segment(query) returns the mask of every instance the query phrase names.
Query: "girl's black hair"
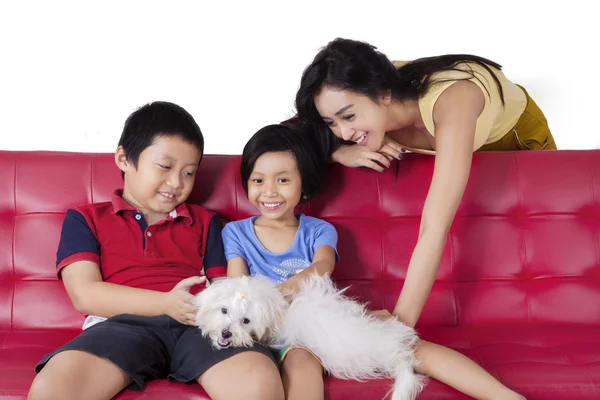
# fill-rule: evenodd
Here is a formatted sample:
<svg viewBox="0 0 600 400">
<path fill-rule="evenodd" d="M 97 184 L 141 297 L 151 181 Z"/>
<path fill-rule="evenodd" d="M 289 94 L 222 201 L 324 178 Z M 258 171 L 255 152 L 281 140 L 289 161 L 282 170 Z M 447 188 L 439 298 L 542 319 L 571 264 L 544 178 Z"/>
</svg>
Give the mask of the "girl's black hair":
<svg viewBox="0 0 600 400">
<path fill-rule="evenodd" d="M 480 65 L 491 74 L 499 91 L 502 104 L 505 104 L 501 83 L 491 67 L 501 71 L 501 65 L 481 57 L 465 54 L 445 55 L 418 59 L 408 63 L 397 69 L 389 59 L 374 46 L 364 42 L 340 38 L 336 38 L 318 52 L 311 64 L 307 66 L 302 75 L 300 86 L 295 101 L 298 117 L 314 135 L 326 135 L 327 139 L 321 141 L 329 154 L 343 142 L 334 136 L 330 129 L 323 122 L 313 101 L 324 86 L 342 90 L 348 90 L 375 99 L 391 91 L 392 98 L 399 100 L 417 100 L 426 94 L 433 83 L 444 82 L 430 78 L 434 73 L 446 70 L 454 70 L 466 73 L 465 79 L 480 78 L 475 71 L 457 67 L 459 63 L 470 62 Z"/>
<path fill-rule="evenodd" d="M 264 127 L 254 134 L 244 147 L 240 169 L 242 184 L 247 195 L 248 191 L 248 182 L 258 158 L 267 152 L 291 152 L 295 158 L 301 179 L 302 194 L 300 204 L 307 202 L 318 194 L 321 188 L 325 167 L 324 159 L 317 150 L 310 136 L 306 135 L 296 127 L 290 124 L 272 124 Z"/>
</svg>

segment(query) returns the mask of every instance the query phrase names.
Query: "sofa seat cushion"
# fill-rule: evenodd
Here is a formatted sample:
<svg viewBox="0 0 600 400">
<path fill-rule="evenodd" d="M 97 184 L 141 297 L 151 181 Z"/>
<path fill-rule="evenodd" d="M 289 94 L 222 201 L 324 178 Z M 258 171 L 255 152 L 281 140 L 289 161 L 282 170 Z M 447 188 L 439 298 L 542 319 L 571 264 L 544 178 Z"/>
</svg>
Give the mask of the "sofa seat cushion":
<svg viewBox="0 0 600 400">
<path fill-rule="evenodd" d="M 503 326 L 469 327 L 424 327 L 417 330 L 423 339 L 449 346 L 470 357 L 507 385 L 529 398 L 557 399 L 600 399 L 600 326 Z M 74 337 L 79 331 L 70 330 L 50 331 L 22 331 L 0 332 L 2 346 L 0 350 L 0 398 L 24 399 L 35 374 L 33 368 L 43 355 Z M 360 382 L 348 381 L 327 377 L 326 384 L 329 400 L 340 400 L 354 398 L 380 400 L 391 386 L 392 381 L 376 380 Z M 210 399 L 199 385 L 174 384 L 162 380 L 151 382 L 143 393 L 143 399 Z M 431 379 L 419 399 L 448 399 L 467 398 L 449 387 Z M 117 396 L 118 400 L 142 398 L 139 392 L 126 391 Z"/>
<path fill-rule="evenodd" d="M 529 398 L 553 400 L 600 399 L 600 326 L 489 326 L 485 327 L 435 327 L 418 329 L 421 338 L 453 348 L 485 367 L 489 372 L 505 384 Z M 357 382 L 328 378 L 327 387 L 330 395 L 329 400 L 342 400 L 352 398 L 359 398 L 365 400 L 380 400 L 391 387 L 393 381 L 373 381 Z M 425 391 L 419 396 L 419 400 L 430 399 L 468 399 L 470 398 L 435 380 L 429 380 Z"/>
</svg>

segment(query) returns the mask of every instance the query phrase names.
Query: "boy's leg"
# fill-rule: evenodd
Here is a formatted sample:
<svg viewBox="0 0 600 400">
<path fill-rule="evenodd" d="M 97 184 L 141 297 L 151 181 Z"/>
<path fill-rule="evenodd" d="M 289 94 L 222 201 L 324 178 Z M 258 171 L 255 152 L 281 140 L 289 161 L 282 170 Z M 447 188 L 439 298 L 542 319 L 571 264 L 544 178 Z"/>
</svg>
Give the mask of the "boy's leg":
<svg viewBox="0 0 600 400">
<path fill-rule="evenodd" d="M 62 393 L 72 394 L 77 399 L 109 399 L 123 388 L 141 390 L 149 380 L 167 377 L 169 365 L 169 351 L 174 348 L 176 342 L 169 329 L 171 320 L 168 316 L 146 317 L 130 315 L 118 315 L 91 327 L 63 346 L 45 356 L 36 367 L 38 374 L 30 391 L 30 398 L 71 398 Z M 95 392 L 97 385 L 104 388 L 99 394 Z"/>
<path fill-rule="evenodd" d="M 467 357 L 449 348 L 421 340 L 416 344 L 416 358 L 420 365 L 415 369 L 420 373 L 429 376 L 450 386 L 461 392 L 478 399 L 512 399 L 516 400 L 525 398 L 503 385 L 491 375 L 477 364 Z"/>
<path fill-rule="evenodd" d="M 252 348 L 238 348 L 214 349 L 209 338 L 202 337 L 202 331 L 196 327 L 188 327 L 178 340 L 172 355 L 169 380 L 189 383 L 196 381 L 201 384 L 213 400 L 284 400 L 284 395 L 281 380 L 275 359 L 269 349 L 264 346 L 257 344 Z"/>
<path fill-rule="evenodd" d="M 89 353 L 75 350 L 68 350 L 55 354 L 35 378 L 29 392 L 28 400 L 53 399 L 76 399 L 105 400 L 110 399 L 131 383 L 129 376 L 112 362 Z"/>
<path fill-rule="evenodd" d="M 238 354 L 216 364 L 201 375 L 197 380 L 213 400 L 284 400 L 284 394 L 280 376 L 277 367 L 273 361 L 265 355 L 255 351 L 247 351 Z"/>
<path fill-rule="evenodd" d="M 323 367 L 316 357 L 307 350 L 302 348 L 292 348 L 286 354 L 282 364 L 281 373 L 286 400 L 324 400 Z"/>
</svg>

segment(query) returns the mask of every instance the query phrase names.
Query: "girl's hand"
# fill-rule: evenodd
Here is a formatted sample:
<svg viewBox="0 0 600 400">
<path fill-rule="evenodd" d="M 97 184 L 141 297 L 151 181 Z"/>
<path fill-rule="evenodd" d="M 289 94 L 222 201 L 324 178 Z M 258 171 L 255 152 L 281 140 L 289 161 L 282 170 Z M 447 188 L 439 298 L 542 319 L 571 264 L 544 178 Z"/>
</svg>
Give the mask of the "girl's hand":
<svg viewBox="0 0 600 400">
<path fill-rule="evenodd" d="M 174 319 L 183 324 L 190 325 L 195 325 L 196 313 L 196 308 L 193 304 L 194 296 L 188 292 L 193 286 L 204 283 L 207 279 L 204 277 L 197 276 L 188 278 L 181 281 L 169 292 L 165 293 L 164 313 Z"/>
<path fill-rule="evenodd" d="M 295 294 L 293 289 L 286 285 L 287 281 L 286 282 L 278 284 L 276 287 L 282 294 L 288 303 L 289 303 L 293 300 L 294 294 Z"/>
<path fill-rule="evenodd" d="M 365 167 L 381 172 L 390 167 L 393 158 L 400 159 L 400 146 L 386 136 L 383 145 L 379 151 L 373 151 L 363 146 L 355 145 L 340 145 L 336 151 L 332 155 L 332 160 L 345 166 L 354 168 Z"/>
</svg>

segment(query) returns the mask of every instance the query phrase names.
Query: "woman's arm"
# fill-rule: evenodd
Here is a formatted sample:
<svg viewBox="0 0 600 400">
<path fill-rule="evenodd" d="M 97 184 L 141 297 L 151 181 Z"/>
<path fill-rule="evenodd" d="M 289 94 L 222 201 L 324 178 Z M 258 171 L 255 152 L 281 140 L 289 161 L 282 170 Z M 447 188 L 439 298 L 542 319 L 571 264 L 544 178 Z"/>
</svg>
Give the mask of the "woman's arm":
<svg viewBox="0 0 600 400">
<path fill-rule="evenodd" d="M 484 101 L 483 93 L 474 83 L 467 81 L 459 81 L 448 88 L 440 95 L 434 107 L 434 112 L 436 156 L 432 181 L 424 205 L 417 243 L 412 255 L 403 287 L 393 313 L 402 321 L 410 326 L 415 326 L 433 285 L 442 256 L 448 233 L 464 192 L 470 172 L 477 119 L 483 109 Z"/>
<path fill-rule="evenodd" d="M 227 277 L 248 276 L 249 273 L 246 260 L 242 256 L 238 256 L 230 259 L 227 263 Z"/>
<path fill-rule="evenodd" d="M 399 144 L 392 140 L 386 136 L 380 150 L 376 151 L 372 151 L 363 146 L 355 145 L 348 145 L 342 144 L 338 146 L 331 156 L 331 160 L 339 163 L 347 167 L 366 167 L 381 172 L 390 167 L 392 159 L 400 159 L 401 149 Z"/>
<path fill-rule="evenodd" d="M 324 245 L 317 248 L 311 266 L 305 269 L 285 282 L 279 285 L 280 290 L 285 294 L 290 294 L 292 295 L 298 291 L 302 282 L 306 279 L 313 273 L 320 275 L 328 274 L 331 275 L 335 266 L 335 250 L 330 246 Z"/>
</svg>

